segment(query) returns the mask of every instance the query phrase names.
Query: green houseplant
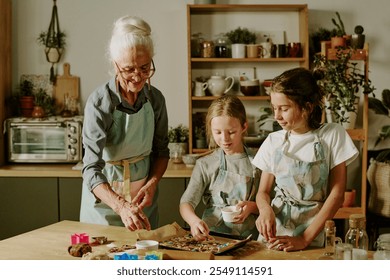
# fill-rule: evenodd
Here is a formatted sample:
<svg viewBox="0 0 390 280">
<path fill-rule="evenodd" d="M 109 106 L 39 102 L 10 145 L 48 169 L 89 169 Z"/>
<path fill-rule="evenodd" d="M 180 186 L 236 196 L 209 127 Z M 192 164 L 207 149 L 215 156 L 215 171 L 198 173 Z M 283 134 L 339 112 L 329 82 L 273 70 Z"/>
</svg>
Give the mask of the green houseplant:
<svg viewBox="0 0 390 280">
<path fill-rule="evenodd" d="M 328 122 L 334 121 L 345 125 L 347 123 L 352 123 L 357 114 L 360 91 L 362 88 L 364 94 L 369 94 L 373 92 L 375 88 L 371 85 L 371 80 L 366 79 L 365 75 L 361 72 L 357 62 L 350 61 L 354 50 L 351 49 L 346 51 L 339 49 L 336 53 L 336 59 L 331 60 L 322 55 L 316 55 L 314 59 L 314 67 L 323 73 L 323 79 L 319 81 L 319 85 L 322 87 L 326 94 L 325 108 L 328 112 L 327 117 Z"/>
<path fill-rule="evenodd" d="M 169 126 L 168 135 L 169 142 L 168 147 L 170 151 L 170 157 L 173 161 L 174 163 L 178 163 L 182 162 L 182 155 L 187 153 L 188 151 L 189 128 L 183 125 L 184 124 L 179 124 L 179 125 L 175 127 Z"/>
<path fill-rule="evenodd" d="M 256 41 L 256 35 L 254 32 L 250 32 L 248 28 L 243 28 L 239 27 L 235 29 L 230 31 L 225 34 L 226 36 L 229 40 L 232 45 L 231 47 L 232 49 L 232 57 L 235 58 L 245 58 L 245 45 L 248 44 L 254 44 Z"/>
<path fill-rule="evenodd" d="M 34 108 L 32 114 L 33 117 L 42 117 L 47 115 L 51 115 L 54 109 L 53 100 L 47 93 L 43 88 L 39 88 L 37 92 L 34 95 Z"/>
<path fill-rule="evenodd" d="M 16 93 L 19 104 L 20 112 L 23 117 L 31 117 L 34 105 L 33 84 L 31 81 L 27 80 L 23 80 L 20 84 L 18 93 L 17 94 Z"/>
<path fill-rule="evenodd" d="M 336 14 L 336 18 L 332 18 L 332 22 L 335 27 L 332 31 L 331 44 L 332 48 L 343 47 L 345 47 L 347 45 L 346 38 L 346 33 L 345 29 L 344 24 L 339 13 L 339 12 L 336 11 L 335 14 Z"/>
</svg>

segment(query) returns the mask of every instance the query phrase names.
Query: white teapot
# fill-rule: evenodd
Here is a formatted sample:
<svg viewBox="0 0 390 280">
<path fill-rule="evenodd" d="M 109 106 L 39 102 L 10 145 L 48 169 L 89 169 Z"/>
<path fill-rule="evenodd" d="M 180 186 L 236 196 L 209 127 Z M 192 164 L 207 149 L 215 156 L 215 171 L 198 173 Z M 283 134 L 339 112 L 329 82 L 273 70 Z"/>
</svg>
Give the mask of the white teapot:
<svg viewBox="0 0 390 280">
<path fill-rule="evenodd" d="M 234 79 L 231 75 L 225 78 L 224 77 L 215 75 L 210 77 L 207 82 L 208 84 L 208 88 L 210 92 L 213 96 L 219 96 L 226 93 L 233 87 L 234 83 Z"/>
</svg>

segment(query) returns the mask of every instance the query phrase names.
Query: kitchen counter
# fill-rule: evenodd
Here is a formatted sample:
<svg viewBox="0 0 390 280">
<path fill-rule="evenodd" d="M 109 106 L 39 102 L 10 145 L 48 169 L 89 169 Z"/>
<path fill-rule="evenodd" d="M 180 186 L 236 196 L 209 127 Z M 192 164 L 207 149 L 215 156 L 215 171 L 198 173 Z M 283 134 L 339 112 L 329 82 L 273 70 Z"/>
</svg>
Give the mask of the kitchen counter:
<svg viewBox="0 0 390 280">
<path fill-rule="evenodd" d="M 24 164 L 18 164 L 14 163 L 16 164 L 11 164 L 0 166 L 0 177 L 76 177 L 82 177 L 80 167 L 77 169 L 72 169 L 76 164 L 68 164 L 70 163 L 62 164 L 53 163 L 51 164 L 36 163 Z M 175 164 L 169 161 L 168 167 L 163 177 L 164 178 L 187 178 L 191 177 L 192 172 L 192 168 L 187 167 L 183 164 Z"/>
<path fill-rule="evenodd" d="M 123 227 L 97 225 L 65 220 L 48 226 L 44 227 L 0 241 L 0 259 L 16 260 L 20 259 L 31 260 L 76 260 L 81 259 L 69 255 L 67 250 L 70 243 L 70 238 L 73 233 L 87 233 L 90 237 L 97 236 L 106 236 L 110 241 L 128 244 L 134 244 L 137 237 L 135 232 L 131 232 Z M 164 254 L 176 259 L 232 259 L 240 259 L 255 260 L 259 259 L 276 260 L 315 260 L 320 259 L 324 252 L 323 248 L 309 249 L 293 252 L 284 252 L 267 249 L 262 243 L 255 241 L 251 241 L 244 246 L 224 255 L 215 256 L 205 253 L 186 253 L 174 250 L 161 250 Z M 107 250 L 106 245 L 100 245 L 92 248 L 94 252 Z M 369 258 L 372 258 L 372 252 L 369 252 Z"/>
</svg>

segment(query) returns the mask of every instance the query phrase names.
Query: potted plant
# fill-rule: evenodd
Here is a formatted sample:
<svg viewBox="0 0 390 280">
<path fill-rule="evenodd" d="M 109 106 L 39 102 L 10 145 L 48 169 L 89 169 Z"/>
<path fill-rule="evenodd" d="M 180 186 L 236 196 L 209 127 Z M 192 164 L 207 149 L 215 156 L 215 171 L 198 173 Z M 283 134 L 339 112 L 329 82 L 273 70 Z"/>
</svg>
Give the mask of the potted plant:
<svg viewBox="0 0 390 280">
<path fill-rule="evenodd" d="M 332 18 L 332 23 L 333 23 L 335 27 L 332 31 L 333 34 L 331 38 L 331 44 L 332 48 L 342 47 L 346 47 L 347 43 L 346 42 L 346 33 L 345 29 L 344 24 L 339 13 L 336 10 L 336 18 Z"/>
<path fill-rule="evenodd" d="M 225 34 L 226 36 L 229 40 L 232 45 L 232 57 L 235 58 L 245 58 L 245 45 L 250 44 L 254 44 L 256 41 L 256 35 L 255 33 L 248 30 L 248 28 L 243 28 L 239 27 L 235 29 L 230 31 Z"/>
<path fill-rule="evenodd" d="M 19 91 L 17 95 L 21 112 L 22 117 L 31 117 L 34 105 L 33 87 L 33 83 L 31 81 L 27 80 L 23 80 L 19 86 Z"/>
<path fill-rule="evenodd" d="M 361 49 L 364 47 L 365 39 L 365 35 L 363 34 L 364 30 L 364 29 L 361 25 L 357 25 L 354 29 L 354 34 L 352 34 L 351 39 L 351 47 L 357 49 Z"/>
<path fill-rule="evenodd" d="M 43 88 L 39 88 L 37 92 L 34 95 L 34 107 L 32 113 L 32 117 L 43 117 L 46 115 L 51 115 L 54 107 L 53 106 L 53 100 L 47 93 Z"/>
<path fill-rule="evenodd" d="M 365 95 L 373 92 L 375 88 L 371 85 L 371 80 L 367 79 L 364 74 L 362 74 L 356 62 L 350 60 L 353 53 L 352 49 L 345 51 L 339 48 L 336 53 L 336 59 L 331 60 L 322 55 L 316 55 L 314 59 L 314 67 L 322 71 L 324 78 L 318 82 L 326 93 L 325 106 L 326 114 L 328 122 L 337 122 L 343 124 L 345 127 L 348 123 L 353 127 L 356 119 L 360 95 L 360 91 L 362 88 Z"/>
<path fill-rule="evenodd" d="M 179 156 L 181 162 L 181 155 L 182 155 L 188 152 L 188 147 L 189 131 L 188 127 L 187 127 L 182 124 L 177 125 L 179 126 L 174 127 L 170 126 L 168 131 L 168 135 L 169 143 L 168 147 L 170 150 L 170 157 L 176 160 Z"/>
<path fill-rule="evenodd" d="M 206 140 L 206 136 L 205 127 L 203 126 L 196 126 L 194 129 L 195 140 L 195 144 L 196 148 L 201 149 L 202 149 L 206 148 L 207 144 Z"/>
<path fill-rule="evenodd" d="M 51 63 L 58 63 L 63 53 L 66 43 L 66 34 L 62 31 L 50 33 L 43 31 L 38 35 L 37 42 L 41 45 L 45 47 L 45 52 L 47 61 Z"/>
</svg>

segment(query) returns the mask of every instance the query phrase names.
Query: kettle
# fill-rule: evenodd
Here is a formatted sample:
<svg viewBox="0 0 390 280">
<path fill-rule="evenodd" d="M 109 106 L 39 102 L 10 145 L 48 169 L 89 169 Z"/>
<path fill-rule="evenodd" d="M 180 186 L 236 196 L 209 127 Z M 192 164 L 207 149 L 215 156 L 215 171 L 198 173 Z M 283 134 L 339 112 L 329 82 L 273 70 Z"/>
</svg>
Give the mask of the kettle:
<svg viewBox="0 0 390 280">
<path fill-rule="evenodd" d="M 231 75 L 225 78 L 221 76 L 216 75 L 210 77 L 207 82 L 208 84 L 208 89 L 210 93 L 214 96 L 219 96 L 226 93 L 233 87 L 234 83 L 234 79 Z"/>
</svg>

